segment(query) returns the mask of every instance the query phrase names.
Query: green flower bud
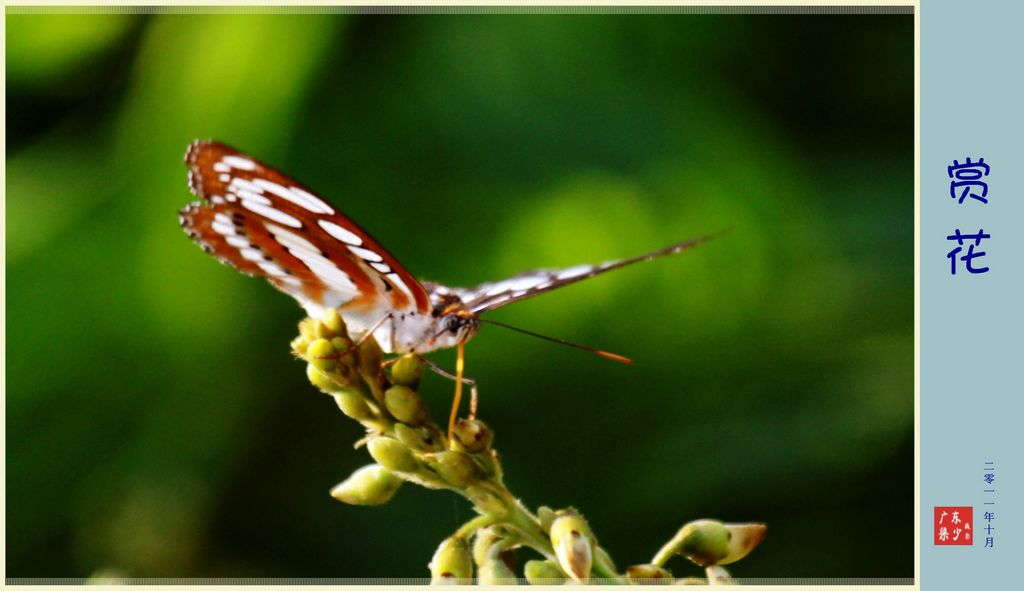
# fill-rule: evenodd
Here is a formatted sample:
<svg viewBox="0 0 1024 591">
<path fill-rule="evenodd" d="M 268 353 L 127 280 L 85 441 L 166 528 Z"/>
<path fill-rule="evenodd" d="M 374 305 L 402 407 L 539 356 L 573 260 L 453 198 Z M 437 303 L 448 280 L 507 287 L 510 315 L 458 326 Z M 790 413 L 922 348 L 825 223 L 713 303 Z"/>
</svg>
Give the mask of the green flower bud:
<svg viewBox="0 0 1024 591">
<path fill-rule="evenodd" d="M 399 385 L 395 385 L 385 391 L 385 404 L 389 412 L 402 423 L 417 425 L 425 419 L 427 414 L 421 399 L 416 393 L 407 387 Z"/>
<path fill-rule="evenodd" d="M 631 584 L 668 584 L 672 583 L 672 574 L 664 568 L 650 564 L 632 565 L 626 569 L 626 573 L 629 579 Z"/>
<path fill-rule="evenodd" d="M 375 338 L 371 337 L 362 343 L 359 348 L 359 370 L 366 376 L 377 376 L 383 359 L 383 352 Z"/>
<path fill-rule="evenodd" d="M 474 454 L 474 457 L 483 468 L 488 477 L 500 482 L 503 477 L 503 473 L 497 452 L 493 450 L 485 450 L 482 452 Z M 461 448 L 461 445 L 456 446 Z"/>
<path fill-rule="evenodd" d="M 500 554 L 490 553 L 486 558 L 479 566 L 478 573 L 478 584 L 483 585 L 514 585 L 518 584 L 517 577 L 503 559 Z"/>
<path fill-rule="evenodd" d="M 331 357 L 337 355 L 329 340 L 320 338 L 311 342 L 307 350 L 307 355 L 310 363 L 320 370 L 327 371 L 333 370 L 336 365 L 336 358 Z"/>
<path fill-rule="evenodd" d="M 426 455 L 424 459 L 431 468 L 443 479 L 454 487 L 461 488 L 479 479 L 482 475 L 482 471 L 469 455 L 461 452 L 447 450 Z"/>
<path fill-rule="evenodd" d="M 323 324 L 322 320 L 317 320 L 313 325 L 313 334 L 315 338 L 329 339 L 336 335 L 330 329 L 330 328 Z"/>
<path fill-rule="evenodd" d="M 539 506 L 537 513 L 541 526 L 545 533 L 550 533 L 551 525 L 557 516 L 554 510 L 546 506 Z"/>
<path fill-rule="evenodd" d="M 333 337 L 330 341 L 333 349 L 339 353 L 343 353 L 349 350 L 352 346 L 352 342 L 348 339 L 342 336 Z"/>
<path fill-rule="evenodd" d="M 399 488 L 403 481 L 392 472 L 377 464 L 373 464 L 362 467 L 356 471 L 344 481 L 334 487 L 330 492 L 331 496 L 340 501 L 353 505 L 379 505 L 387 502 Z"/>
<path fill-rule="evenodd" d="M 313 385 L 321 390 L 332 393 L 340 391 L 348 386 L 347 380 L 340 379 L 340 376 L 333 376 L 319 369 L 314 364 L 310 363 L 307 366 L 307 378 Z"/>
<path fill-rule="evenodd" d="M 436 550 L 429 564 L 432 584 L 470 584 L 472 576 L 472 559 L 466 543 L 462 538 L 450 537 L 443 541 Z"/>
<path fill-rule="evenodd" d="M 324 312 L 321 323 L 325 331 L 329 331 L 332 335 L 342 335 L 346 334 L 346 328 L 343 320 L 337 309 L 333 308 L 327 308 Z"/>
<path fill-rule="evenodd" d="M 529 560 L 524 567 L 524 575 L 530 585 L 559 585 L 564 584 L 566 577 L 565 575 L 555 562 L 548 560 Z"/>
<path fill-rule="evenodd" d="M 391 372 L 391 378 L 393 383 L 410 387 L 414 387 L 418 384 L 423 372 L 423 364 L 421 359 L 416 354 L 406 354 L 401 357 L 392 365 Z"/>
<path fill-rule="evenodd" d="M 495 526 L 489 526 L 477 530 L 474 537 L 474 542 L 472 550 L 472 555 L 476 564 L 483 564 L 493 546 L 503 540 L 503 537 Z"/>
<path fill-rule="evenodd" d="M 478 453 L 489 448 L 493 440 L 493 431 L 482 422 L 478 420 L 460 419 L 456 423 L 454 431 L 455 438 L 463 447 L 469 453 Z"/>
<path fill-rule="evenodd" d="M 562 537 L 575 531 L 593 538 L 593 535 L 587 522 L 574 508 L 556 510 L 552 513 L 553 517 L 549 529 L 549 533 L 553 545 L 557 545 Z M 543 506 L 542 509 L 546 509 L 545 513 L 551 510 Z"/>
<path fill-rule="evenodd" d="M 766 525 L 759 523 L 749 523 L 745 524 L 724 524 L 730 535 L 729 537 L 728 554 L 722 559 L 716 564 L 723 565 L 733 563 L 743 558 L 761 542 L 766 532 Z"/>
<path fill-rule="evenodd" d="M 701 566 L 716 564 L 727 556 L 729 552 L 729 539 L 730 535 L 728 530 L 720 521 L 704 519 L 691 522 L 687 524 L 660 550 L 652 562 L 655 566 L 663 566 L 673 554 L 679 554 Z"/>
<path fill-rule="evenodd" d="M 357 350 L 357 357 L 354 361 L 354 365 L 373 398 L 383 407 L 384 403 L 383 376 L 380 370 L 383 357 L 383 352 L 375 339 L 371 337 L 363 342 Z"/>
<path fill-rule="evenodd" d="M 299 324 L 300 335 L 306 338 L 307 341 L 311 341 L 317 338 L 315 332 L 316 332 L 315 325 L 318 323 L 315 319 L 308 317 L 302 320 Z"/>
<path fill-rule="evenodd" d="M 401 423 L 396 423 L 394 426 L 395 436 L 410 449 L 426 452 L 432 452 L 444 449 L 444 444 L 440 435 L 432 433 L 426 426 L 414 427 Z"/>
<path fill-rule="evenodd" d="M 358 421 L 369 420 L 376 418 L 376 415 L 367 403 L 363 395 L 354 390 L 345 388 L 340 390 L 333 395 L 337 405 L 345 415 Z"/>
<path fill-rule="evenodd" d="M 291 349 L 294 354 L 299 357 L 306 358 L 308 347 L 311 341 L 306 335 L 300 335 L 292 340 L 290 344 Z"/>
<path fill-rule="evenodd" d="M 594 564 L 602 566 L 607 571 L 618 572 L 613 560 L 607 551 L 602 546 L 596 546 L 594 556 Z"/>
<path fill-rule="evenodd" d="M 595 542 L 588 524 L 581 516 L 570 510 L 560 512 L 551 525 L 550 532 L 551 541 L 562 570 L 579 583 L 588 581 L 593 561 Z"/>
<path fill-rule="evenodd" d="M 406 446 L 394 438 L 379 436 L 371 439 L 367 446 L 371 457 L 380 464 L 389 469 L 399 472 L 415 472 L 419 467 L 419 463 Z"/>
</svg>

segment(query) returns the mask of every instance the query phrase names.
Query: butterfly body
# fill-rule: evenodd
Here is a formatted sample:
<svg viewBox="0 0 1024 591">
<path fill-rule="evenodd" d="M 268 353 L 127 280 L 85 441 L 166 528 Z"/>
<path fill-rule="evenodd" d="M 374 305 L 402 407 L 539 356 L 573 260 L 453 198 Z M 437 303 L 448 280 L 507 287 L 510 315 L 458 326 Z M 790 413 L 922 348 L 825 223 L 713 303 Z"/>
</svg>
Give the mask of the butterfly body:
<svg viewBox="0 0 1024 591">
<path fill-rule="evenodd" d="M 212 256 L 246 274 L 263 277 L 278 289 L 294 297 L 311 317 L 321 317 L 327 308 L 338 309 L 354 337 L 371 332 L 386 353 L 424 353 L 465 343 L 478 332 L 482 313 L 633 263 L 680 252 L 710 238 L 705 237 L 683 242 L 638 257 L 559 270 L 541 269 L 469 288 L 452 288 L 435 283 L 418 281 L 376 240 L 332 205 L 298 182 L 247 155 L 218 142 L 203 140 L 191 143 L 185 155 L 191 191 L 201 199 L 180 211 L 180 223 L 188 235 Z"/>
<path fill-rule="evenodd" d="M 415 311 L 395 313 L 378 318 L 372 325 L 367 320 L 372 317 L 363 314 L 354 314 L 342 307 L 340 311 L 350 329 L 357 334 L 373 329 L 373 335 L 384 351 L 388 353 L 427 353 L 435 350 L 453 347 L 472 338 L 479 331 L 479 319 L 463 307 L 460 302 L 454 303 L 446 299 L 438 299 L 430 314 L 421 314 Z M 317 317 L 318 308 L 306 312 L 313 317 Z"/>
</svg>

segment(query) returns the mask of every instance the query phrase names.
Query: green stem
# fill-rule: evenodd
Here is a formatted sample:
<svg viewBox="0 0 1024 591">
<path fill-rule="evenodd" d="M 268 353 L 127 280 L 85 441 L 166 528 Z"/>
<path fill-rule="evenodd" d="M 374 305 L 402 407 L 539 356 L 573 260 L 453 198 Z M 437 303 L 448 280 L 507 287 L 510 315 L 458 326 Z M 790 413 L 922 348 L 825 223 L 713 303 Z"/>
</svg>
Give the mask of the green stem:
<svg viewBox="0 0 1024 591">
<path fill-rule="evenodd" d="M 546 558 L 557 562 L 557 558 L 549 539 L 541 527 L 539 520 L 509 493 L 508 498 L 508 511 L 502 520 L 507 524 L 515 529 L 525 544 L 531 547 Z"/>
<path fill-rule="evenodd" d="M 604 560 L 604 555 L 600 553 L 595 553 L 592 571 L 597 577 L 605 579 L 611 579 L 623 584 L 628 584 L 628 579 L 615 571 L 613 566 Z"/>
<path fill-rule="evenodd" d="M 477 530 L 492 524 L 497 520 L 497 516 L 487 514 L 483 515 L 480 515 L 463 524 L 452 536 L 464 539 L 469 537 Z"/>
<path fill-rule="evenodd" d="M 679 545 L 678 534 L 677 535 L 664 544 L 658 551 L 651 562 L 654 566 L 663 567 L 665 563 L 675 555 L 675 548 Z"/>
</svg>

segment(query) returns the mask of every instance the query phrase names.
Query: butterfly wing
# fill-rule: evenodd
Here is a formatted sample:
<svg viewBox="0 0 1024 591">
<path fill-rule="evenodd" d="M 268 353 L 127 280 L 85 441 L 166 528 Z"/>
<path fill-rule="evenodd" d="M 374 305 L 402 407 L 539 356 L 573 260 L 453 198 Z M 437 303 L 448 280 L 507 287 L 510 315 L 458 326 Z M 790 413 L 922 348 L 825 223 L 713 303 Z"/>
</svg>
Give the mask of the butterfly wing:
<svg viewBox="0 0 1024 591">
<path fill-rule="evenodd" d="M 541 269 L 525 272 L 502 281 L 486 283 L 470 288 L 457 288 L 449 290 L 461 298 L 466 307 L 476 315 L 577 282 L 616 269 L 640 262 L 685 251 L 714 237 L 714 234 L 678 243 L 643 255 L 626 259 L 609 261 L 596 265 L 581 265 L 559 270 Z"/>
<path fill-rule="evenodd" d="M 326 307 L 337 307 L 364 326 L 391 311 L 415 311 L 425 314 L 430 310 L 428 294 L 394 257 L 366 232 L 330 204 L 299 183 L 237 150 L 213 141 L 195 141 L 185 155 L 191 191 L 203 200 L 189 205 L 180 212 L 180 223 L 191 238 L 216 258 L 246 274 L 263 277 L 280 290 L 294 297 L 310 315 L 319 317 Z"/>
</svg>

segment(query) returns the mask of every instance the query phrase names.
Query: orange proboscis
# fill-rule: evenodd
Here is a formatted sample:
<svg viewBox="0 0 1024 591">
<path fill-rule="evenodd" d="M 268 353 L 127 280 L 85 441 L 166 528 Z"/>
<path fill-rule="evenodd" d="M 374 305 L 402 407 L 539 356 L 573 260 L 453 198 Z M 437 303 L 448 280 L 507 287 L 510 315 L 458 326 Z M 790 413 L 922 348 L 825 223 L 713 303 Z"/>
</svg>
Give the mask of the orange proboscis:
<svg viewBox="0 0 1024 591">
<path fill-rule="evenodd" d="M 462 392 L 462 384 L 464 373 L 464 342 L 460 341 L 457 346 L 456 376 L 455 385 L 455 393 L 448 426 L 448 440 L 451 441 L 453 437 L 454 428 L 461 400 Z"/>
</svg>

